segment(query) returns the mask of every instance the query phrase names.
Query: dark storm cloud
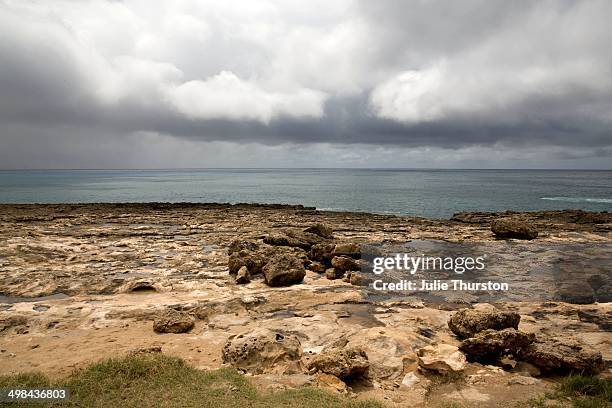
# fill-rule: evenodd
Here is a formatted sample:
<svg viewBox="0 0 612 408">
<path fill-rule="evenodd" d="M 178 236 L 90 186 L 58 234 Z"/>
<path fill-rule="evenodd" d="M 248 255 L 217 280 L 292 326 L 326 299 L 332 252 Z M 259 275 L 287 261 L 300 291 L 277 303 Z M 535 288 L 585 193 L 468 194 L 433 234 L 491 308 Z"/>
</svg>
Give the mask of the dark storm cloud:
<svg viewBox="0 0 612 408">
<path fill-rule="evenodd" d="M 121 139 L 144 134 L 160 134 L 166 143 L 185 141 L 252 143 L 270 146 L 335 144 L 358 151 L 362 145 L 414 148 L 467 149 L 474 145 L 494 149 L 528 149 L 532 146 L 551 146 L 556 161 L 610 156 L 612 141 L 612 55 L 609 51 L 612 33 L 606 18 L 612 13 L 612 3 L 605 1 L 390 1 L 286 2 L 269 0 L 248 2 L 196 1 L 149 3 L 141 0 L 72 2 L 65 0 L 38 2 L 0 0 L 0 135 L 5 145 L 4 159 L 16 154 L 25 157 L 42 139 L 55 144 L 55 165 L 83 152 L 83 146 L 97 147 L 102 137 L 113 141 L 99 154 L 113 156 L 113 149 L 121 149 Z M 117 155 L 105 163 L 117 167 L 117 160 Z M 102 155 L 96 163 L 103 167 L 106 160 Z"/>
</svg>

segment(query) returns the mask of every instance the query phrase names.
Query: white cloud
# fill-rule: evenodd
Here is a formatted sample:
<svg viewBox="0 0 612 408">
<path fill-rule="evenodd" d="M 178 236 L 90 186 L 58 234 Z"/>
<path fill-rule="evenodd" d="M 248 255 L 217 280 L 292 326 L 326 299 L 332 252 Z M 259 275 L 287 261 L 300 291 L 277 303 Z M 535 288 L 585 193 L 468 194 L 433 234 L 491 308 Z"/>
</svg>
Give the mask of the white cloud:
<svg viewBox="0 0 612 408">
<path fill-rule="evenodd" d="M 267 92 L 255 83 L 242 80 L 230 71 L 223 71 L 217 75 L 205 80 L 196 80 L 183 83 L 167 90 L 170 102 L 174 104 L 180 112 L 193 119 L 215 119 L 222 118 L 238 120 L 244 119 L 260 121 L 266 123 L 279 116 L 300 117 L 322 117 L 325 93 L 307 89 L 300 89 L 296 91 L 287 93 L 275 92 Z"/>
</svg>

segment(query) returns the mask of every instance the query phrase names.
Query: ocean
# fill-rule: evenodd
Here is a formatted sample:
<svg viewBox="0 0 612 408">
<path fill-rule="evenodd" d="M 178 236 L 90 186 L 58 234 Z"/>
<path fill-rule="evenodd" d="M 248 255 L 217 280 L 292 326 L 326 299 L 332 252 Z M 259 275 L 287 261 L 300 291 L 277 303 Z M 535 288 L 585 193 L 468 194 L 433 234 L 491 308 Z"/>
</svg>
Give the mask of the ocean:
<svg viewBox="0 0 612 408">
<path fill-rule="evenodd" d="M 520 170 L 408 170 L 362 169 L 191 169 L 187 170 L 36 170 L 0 171 L 0 203 L 75 203 L 98 202 L 230 202 L 303 204 L 323 210 L 358 211 L 388 214 L 414 215 L 435 218 L 447 218 L 460 211 L 483 211 L 567 209 L 580 209 L 596 211 L 612 211 L 612 171 Z"/>
</svg>

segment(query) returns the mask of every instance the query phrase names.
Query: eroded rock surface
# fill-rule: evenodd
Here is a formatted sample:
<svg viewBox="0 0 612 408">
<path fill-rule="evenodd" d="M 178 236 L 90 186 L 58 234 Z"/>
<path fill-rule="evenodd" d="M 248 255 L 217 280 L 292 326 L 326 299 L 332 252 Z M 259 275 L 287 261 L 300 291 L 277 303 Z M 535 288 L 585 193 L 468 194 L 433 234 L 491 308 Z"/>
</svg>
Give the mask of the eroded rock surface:
<svg viewBox="0 0 612 408">
<path fill-rule="evenodd" d="M 427 370 L 434 371 L 440 374 L 446 374 L 463 371 L 467 367 L 467 362 L 464 354 L 455 346 L 447 344 L 425 346 L 417 351 L 419 366 Z"/>
<path fill-rule="evenodd" d="M 535 335 L 531 333 L 524 333 L 512 328 L 507 328 L 502 330 L 497 330 L 489 329 L 479 332 L 473 337 L 464 340 L 458 348 L 476 361 L 487 362 L 493 362 L 505 355 L 518 355 L 522 349 L 530 345 L 535 339 Z"/>
<path fill-rule="evenodd" d="M 186 313 L 171 309 L 166 309 L 155 316 L 153 323 L 153 328 L 156 333 L 184 333 L 192 329 L 195 322 L 194 318 Z"/>
<path fill-rule="evenodd" d="M 234 367 L 239 368 L 251 373 L 258 374 L 271 372 L 287 374 L 301 372 L 303 368 L 301 360 L 302 356 L 302 347 L 299 339 L 295 336 L 268 329 L 261 328 L 248 332 L 242 333 L 230 338 L 223 347 L 222 354 L 223 362 L 227 363 Z"/>
<path fill-rule="evenodd" d="M 480 332 L 489 329 L 500 330 L 508 328 L 512 328 L 517 329 L 520 321 L 520 315 L 515 312 L 491 311 L 482 311 L 464 308 L 460 310 L 452 315 L 448 322 L 448 325 L 452 332 L 456 334 L 461 339 L 465 339 L 471 337 Z"/>
<path fill-rule="evenodd" d="M 585 349 L 583 346 L 556 338 L 550 338 L 546 339 L 540 339 L 529 346 L 521 350 L 520 358 L 536 366 L 542 370 L 548 372 L 555 372 L 559 374 L 568 373 L 597 374 L 603 369 L 604 365 L 601 353 Z"/>
<path fill-rule="evenodd" d="M 310 371 L 323 373 L 332 375 L 344 380 L 354 379 L 367 376 L 367 373 L 370 366 L 366 352 L 358 348 L 332 348 L 323 351 L 323 352 L 310 358 L 307 363 L 307 367 Z"/>
<path fill-rule="evenodd" d="M 501 219 L 495 220 L 491 223 L 491 230 L 497 237 L 505 239 L 507 238 L 524 239 L 529 240 L 537 238 L 539 232 L 529 223 L 521 220 L 509 218 L 505 218 Z"/>
</svg>

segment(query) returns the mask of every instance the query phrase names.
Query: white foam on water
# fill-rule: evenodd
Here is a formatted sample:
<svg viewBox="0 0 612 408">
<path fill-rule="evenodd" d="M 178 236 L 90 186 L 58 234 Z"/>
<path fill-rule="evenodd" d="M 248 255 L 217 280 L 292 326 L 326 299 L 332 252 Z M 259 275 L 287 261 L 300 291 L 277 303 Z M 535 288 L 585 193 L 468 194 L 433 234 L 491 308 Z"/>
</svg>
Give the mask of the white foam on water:
<svg viewBox="0 0 612 408">
<path fill-rule="evenodd" d="M 612 203 L 612 199 L 604 198 L 600 198 L 578 197 L 541 197 L 542 200 L 556 201 L 571 202 L 577 203 L 581 202 L 602 203 Z"/>
</svg>

